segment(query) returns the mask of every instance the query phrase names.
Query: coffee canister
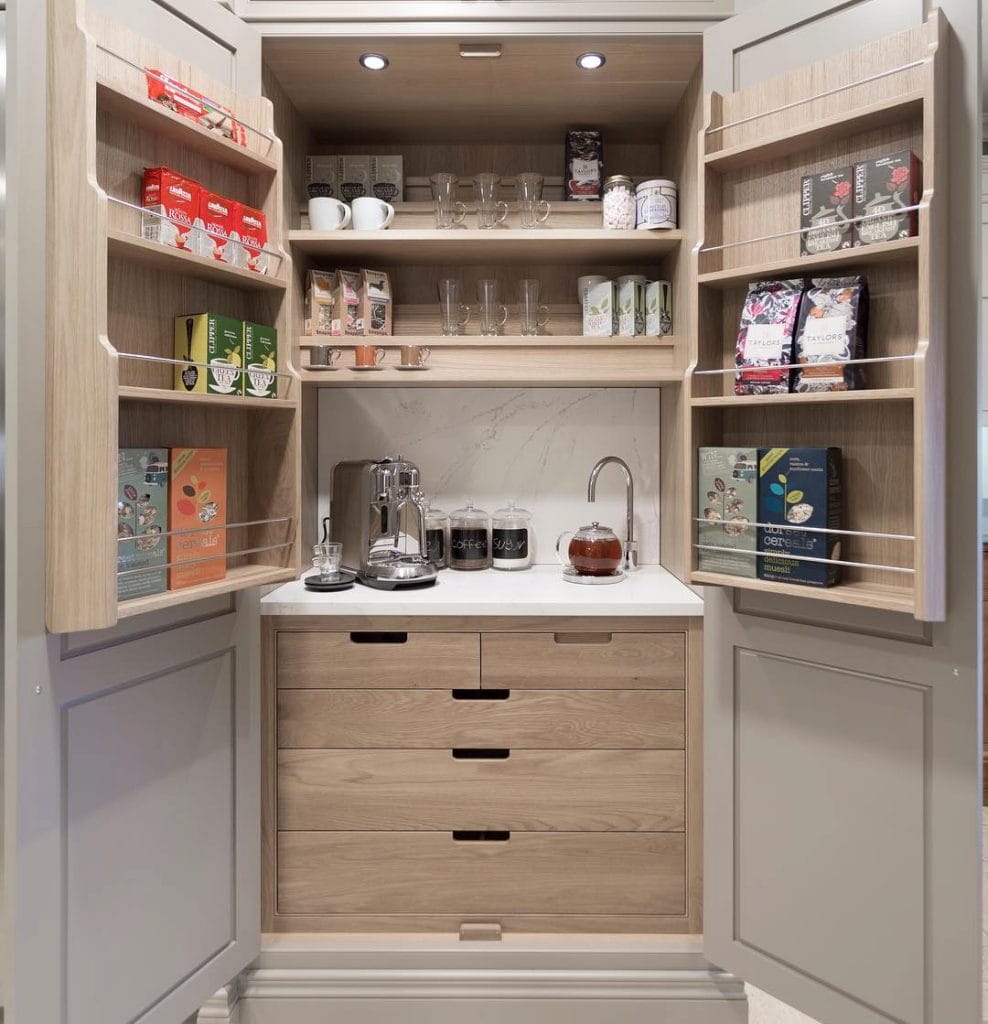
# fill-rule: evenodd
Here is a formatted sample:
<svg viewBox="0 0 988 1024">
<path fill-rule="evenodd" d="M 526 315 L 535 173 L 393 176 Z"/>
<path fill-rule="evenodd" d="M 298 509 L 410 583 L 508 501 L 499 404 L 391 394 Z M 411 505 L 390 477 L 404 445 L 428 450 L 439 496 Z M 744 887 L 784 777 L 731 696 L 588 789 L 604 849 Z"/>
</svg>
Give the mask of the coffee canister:
<svg viewBox="0 0 988 1024">
<path fill-rule="evenodd" d="M 659 229 L 675 229 L 678 224 L 678 192 L 676 184 L 668 179 L 650 179 L 638 185 L 636 191 L 636 228 L 644 230 Z"/>
<path fill-rule="evenodd" d="M 450 516 L 450 541 L 448 563 L 450 568 L 460 570 L 479 570 L 491 567 L 490 542 L 490 516 L 485 510 L 475 508 L 471 501 L 465 507 L 454 511 Z"/>
<path fill-rule="evenodd" d="M 525 569 L 531 566 L 533 556 L 531 532 L 531 513 L 527 510 L 516 506 L 515 501 L 510 501 L 507 507 L 495 511 L 492 520 L 492 568 L 509 571 Z"/>
</svg>

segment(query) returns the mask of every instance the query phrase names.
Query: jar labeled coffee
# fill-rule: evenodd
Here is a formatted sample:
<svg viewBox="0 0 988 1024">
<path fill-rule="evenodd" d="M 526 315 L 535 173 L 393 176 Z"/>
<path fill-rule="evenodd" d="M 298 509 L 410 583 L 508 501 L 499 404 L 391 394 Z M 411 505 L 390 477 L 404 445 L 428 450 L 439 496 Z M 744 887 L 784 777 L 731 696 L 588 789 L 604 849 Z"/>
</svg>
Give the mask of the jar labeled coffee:
<svg viewBox="0 0 988 1024">
<path fill-rule="evenodd" d="M 448 535 L 449 517 L 444 511 L 435 508 L 430 504 L 425 513 L 427 557 L 437 568 L 446 568 L 448 563 Z"/>
<path fill-rule="evenodd" d="M 525 569 L 531 566 L 533 555 L 531 539 L 531 513 L 524 509 L 518 508 L 512 500 L 507 507 L 495 511 L 492 522 L 492 564 L 495 569 L 511 571 Z"/>
<path fill-rule="evenodd" d="M 448 563 L 450 568 L 461 570 L 477 570 L 489 568 L 491 564 L 491 527 L 489 514 L 485 511 L 474 507 L 471 501 L 466 506 L 453 512 L 450 516 L 450 539 Z"/>
</svg>

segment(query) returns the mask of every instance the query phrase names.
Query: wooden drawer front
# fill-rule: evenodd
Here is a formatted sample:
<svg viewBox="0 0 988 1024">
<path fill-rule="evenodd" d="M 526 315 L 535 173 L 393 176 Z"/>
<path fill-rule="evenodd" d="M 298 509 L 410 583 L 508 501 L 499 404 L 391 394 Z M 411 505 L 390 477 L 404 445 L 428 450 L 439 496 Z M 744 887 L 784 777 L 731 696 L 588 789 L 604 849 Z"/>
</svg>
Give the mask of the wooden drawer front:
<svg viewBox="0 0 988 1024">
<path fill-rule="evenodd" d="M 281 690 L 278 695 L 278 746 L 284 748 L 404 748 L 504 747 L 512 749 L 595 748 L 683 749 L 685 740 L 685 695 L 683 690 L 511 691 L 507 699 L 473 699 L 489 691 L 475 690 L 456 700 L 453 691 L 425 690 Z"/>
<path fill-rule="evenodd" d="M 482 686 L 489 687 L 545 689 L 550 688 L 577 689 L 682 689 L 685 685 L 685 633 L 637 633 L 585 634 L 585 642 L 574 642 L 579 634 L 529 633 L 485 633 L 482 637 Z"/>
<path fill-rule="evenodd" d="M 278 911 L 283 914 L 489 914 L 493 916 L 513 914 L 679 914 L 685 913 L 685 838 L 684 834 L 634 834 L 513 833 L 507 841 L 455 841 L 450 833 L 408 832 L 382 833 L 324 832 L 282 832 L 278 838 Z"/>
<path fill-rule="evenodd" d="M 479 686 L 479 635 L 467 633 L 312 633 L 279 632 L 277 645 L 278 686 L 284 688 L 469 688 Z"/>
<path fill-rule="evenodd" d="M 544 831 L 671 831 L 685 828 L 685 754 L 681 751 L 512 751 L 506 759 L 456 759 L 446 750 L 369 751 L 283 750 L 278 755 L 278 828 L 293 830 L 409 830 L 498 829 Z"/>
</svg>

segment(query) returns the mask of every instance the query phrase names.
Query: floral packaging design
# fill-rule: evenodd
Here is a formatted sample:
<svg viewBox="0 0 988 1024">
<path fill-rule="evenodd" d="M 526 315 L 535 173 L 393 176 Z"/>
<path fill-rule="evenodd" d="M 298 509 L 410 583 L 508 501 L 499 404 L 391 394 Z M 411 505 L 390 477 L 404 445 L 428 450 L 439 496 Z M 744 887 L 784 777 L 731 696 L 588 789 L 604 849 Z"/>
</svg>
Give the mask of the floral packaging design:
<svg viewBox="0 0 988 1024">
<path fill-rule="evenodd" d="M 801 220 L 800 255 L 812 255 L 853 247 L 853 232 L 851 218 L 853 214 L 853 170 L 848 166 L 802 177 L 801 183 Z"/>
<path fill-rule="evenodd" d="M 749 287 L 742 311 L 736 342 L 736 361 L 735 394 L 740 395 L 786 393 L 790 390 L 790 364 L 792 360 L 793 338 L 804 286 L 804 281 L 795 279 L 752 283 Z"/>
<path fill-rule="evenodd" d="M 702 520 L 698 525 L 698 570 L 754 578 L 757 572 L 755 551 L 756 528 L 749 524 L 757 522 L 757 450 L 732 447 L 700 447 L 698 451 L 697 475 L 698 487 L 698 517 Z M 705 550 L 705 548 L 719 548 L 732 550 Z"/>
<path fill-rule="evenodd" d="M 169 542 L 168 561 L 175 564 L 169 570 L 169 590 L 176 590 L 224 579 L 226 575 L 227 473 L 227 448 L 172 448 L 170 454 L 171 472 L 169 502 Z"/>
<path fill-rule="evenodd" d="M 841 558 L 841 546 L 837 535 L 818 531 L 842 529 L 842 452 L 838 447 L 759 448 L 758 471 L 758 523 L 766 524 L 757 530 L 758 564 L 758 579 L 821 587 L 835 586 L 841 580 L 841 567 L 825 560 Z"/>
<path fill-rule="evenodd" d="M 844 278 L 814 279 L 803 297 L 795 339 L 793 383 L 793 392 L 824 392 L 862 389 L 865 385 L 865 377 L 861 367 L 855 365 L 841 366 L 833 364 L 865 358 L 869 310 L 869 293 L 866 279 L 858 276 Z"/>
<path fill-rule="evenodd" d="M 921 163 L 911 151 L 905 150 L 856 163 L 854 168 L 855 246 L 888 242 L 916 235 L 918 226 L 917 211 L 908 209 L 919 204 Z"/>
<path fill-rule="evenodd" d="M 161 534 L 166 533 L 168 517 L 168 449 L 121 448 L 118 452 L 117 528 L 118 542 L 117 565 L 118 578 L 117 591 L 120 601 L 162 592 L 166 589 L 167 540 Z"/>
</svg>

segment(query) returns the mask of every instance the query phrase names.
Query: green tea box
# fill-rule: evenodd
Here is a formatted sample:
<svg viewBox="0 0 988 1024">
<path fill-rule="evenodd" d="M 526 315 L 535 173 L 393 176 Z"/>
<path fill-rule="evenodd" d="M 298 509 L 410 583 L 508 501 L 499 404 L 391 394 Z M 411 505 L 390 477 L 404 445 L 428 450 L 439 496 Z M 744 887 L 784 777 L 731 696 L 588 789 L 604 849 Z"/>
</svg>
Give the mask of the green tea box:
<svg viewBox="0 0 988 1024">
<path fill-rule="evenodd" d="M 750 524 L 757 522 L 757 450 L 732 447 L 701 447 L 698 451 L 697 481 L 698 487 L 698 570 L 751 578 L 757 576 L 756 539 L 756 528 Z M 723 549 L 729 550 L 704 550 L 704 546 Z"/>
<path fill-rule="evenodd" d="M 617 323 L 617 299 L 615 282 L 609 280 L 590 285 L 585 291 L 583 301 L 583 335 L 588 336 L 597 336 L 610 337 L 616 333 Z"/>
<path fill-rule="evenodd" d="M 168 519 L 168 449 L 118 448 L 117 527 L 118 542 L 117 567 L 118 577 L 117 585 L 118 597 L 121 601 L 166 591 L 167 539 L 160 534 L 165 533 Z"/>
<path fill-rule="evenodd" d="M 273 327 L 244 321 L 243 328 L 243 363 L 246 371 L 243 375 L 243 395 L 261 398 L 277 398 L 277 330 Z"/>
<path fill-rule="evenodd" d="M 816 531 L 842 529 L 842 452 L 836 447 L 759 448 L 758 472 L 759 476 L 758 511 L 758 549 L 766 554 L 759 558 L 758 577 L 764 580 L 822 587 L 832 586 L 840 582 L 842 568 L 826 561 L 842 557 L 838 535 Z M 805 532 L 797 527 L 810 527 L 814 532 Z M 784 555 L 802 556 L 798 560 Z"/>
<path fill-rule="evenodd" d="M 174 327 L 174 359 L 181 361 L 175 366 L 174 389 L 189 393 L 231 395 L 242 393 L 241 375 L 243 348 L 243 328 L 241 320 L 209 313 L 201 313 L 176 317 Z"/>
</svg>

